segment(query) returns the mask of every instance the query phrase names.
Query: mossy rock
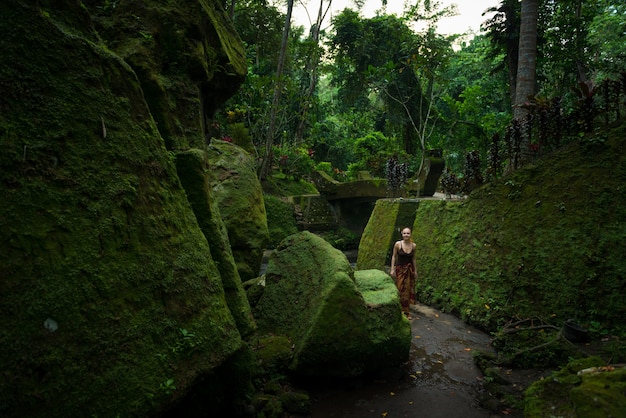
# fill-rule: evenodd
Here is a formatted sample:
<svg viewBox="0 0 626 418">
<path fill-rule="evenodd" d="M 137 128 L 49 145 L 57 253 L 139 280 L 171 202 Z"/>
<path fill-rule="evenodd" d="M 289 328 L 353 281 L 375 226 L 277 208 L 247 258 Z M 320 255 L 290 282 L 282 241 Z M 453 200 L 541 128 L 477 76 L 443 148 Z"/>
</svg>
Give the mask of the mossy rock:
<svg viewBox="0 0 626 418">
<path fill-rule="evenodd" d="M 250 335 L 256 327 L 251 311 L 231 249 L 226 225 L 221 216 L 217 201 L 212 194 L 212 190 L 209 186 L 207 159 L 205 151 L 193 149 L 185 152 L 178 153 L 176 159 L 177 172 L 200 227 L 209 244 L 212 256 L 219 268 L 221 278 L 230 310 L 236 320 L 239 331 L 244 338 Z"/>
<path fill-rule="evenodd" d="M 205 130 L 200 120 L 212 117 L 216 110 L 237 91 L 245 79 L 247 71 L 246 55 L 240 38 L 232 22 L 224 11 L 222 2 L 214 0 L 200 0 L 180 2 L 157 0 L 141 1 L 118 0 L 103 3 L 91 2 L 84 3 L 92 16 L 98 34 L 106 43 L 108 48 L 124 60 L 134 71 L 141 85 L 147 105 L 168 150 L 175 151 L 202 147 L 205 143 Z"/>
<path fill-rule="evenodd" d="M 622 417 L 626 408 L 626 369 L 622 367 L 614 368 L 606 367 L 604 361 L 596 357 L 573 361 L 557 372 L 546 378 L 532 384 L 526 391 L 524 415 L 528 418 L 540 418 L 545 417 L 548 410 L 552 416 L 578 418 L 589 418 Z"/>
<path fill-rule="evenodd" d="M 254 160 L 247 152 L 237 145 L 223 141 L 215 140 L 207 150 L 207 163 L 210 168 L 207 172 L 212 190 L 211 194 L 216 201 L 227 229 L 231 249 L 242 281 L 246 281 L 257 277 L 260 270 L 263 254 L 269 240 L 264 198 L 260 182 L 256 174 L 256 168 Z"/>
<path fill-rule="evenodd" d="M 400 364 L 407 359 L 411 341 L 410 325 L 401 313 L 397 291 L 390 277 L 381 271 L 354 272 L 344 254 L 313 233 L 306 231 L 287 237 L 271 254 L 267 269 L 265 290 L 254 310 L 261 332 L 288 335 L 294 345 L 294 357 L 289 369 L 298 374 L 313 376 L 355 376 Z"/>
<path fill-rule="evenodd" d="M 283 393 L 280 397 L 280 401 L 285 412 L 305 416 L 309 415 L 311 412 L 311 400 L 309 395 L 305 393 L 301 392 L 288 391 Z"/>
<path fill-rule="evenodd" d="M 296 224 L 296 220 L 294 204 L 287 199 L 271 195 L 264 195 L 264 199 L 267 219 L 269 240 L 268 243 L 268 248 L 274 248 L 285 238 L 290 235 L 297 233 L 298 229 Z"/>
<path fill-rule="evenodd" d="M 257 373 L 258 375 L 270 380 L 278 376 L 284 376 L 293 358 L 293 344 L 287 335 L 262 335 L 253 339 L 252 349 L 253 349 L 257 365 Z M 267 388 L 263 389 L 268 392 Z"/>
<path fill-rule="evenodd" d="M 246 295 L 250 306 L 254 307 L 260 299 L 263 293 L 265 286 L 265 275 L 247 281 L 243 283 L 244 290 L 246 291 Z"/>
<path fill-rule="evenodd" d="M 86 6 L 76 1 L 35 2 L 4 2 L 0 19 L 0 74 L 3 90 L 0 100 L 0 193 L 4 199 L 0 209 L 0 340 L 2 378 L 0 382 L 0 414 L 4 417 L 65 417 L 73 413 L 88 416 L 155 416 L 181 399 L 194 384 L 213 373 L 238 352 L 244 344 L 226 300 L 220 273 L 180 182 L 175 167 L 146 100 L 145 91 L 132 68 L 96 31 Z M 156 2 L 141 2 L 142 7 L 155 11 Z M 139 26 L 128 27 L 137 38 Z M 130 21 L 137 23 L 143 20 L 134 15 Z M 193 118 L 198 125 L 199 106 Z M 136 2 L 116 2 L 121 7 Z"/>
</svg>

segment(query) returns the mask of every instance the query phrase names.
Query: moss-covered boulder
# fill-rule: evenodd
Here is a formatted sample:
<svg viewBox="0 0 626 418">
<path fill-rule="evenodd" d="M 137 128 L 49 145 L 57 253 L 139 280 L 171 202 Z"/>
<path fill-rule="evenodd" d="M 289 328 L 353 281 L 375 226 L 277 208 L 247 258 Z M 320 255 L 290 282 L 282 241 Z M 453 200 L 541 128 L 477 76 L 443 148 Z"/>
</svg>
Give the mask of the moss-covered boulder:
<svg viewBox="0 0 626 418">
<path fill-rule="evenodd" d="M 221 216 L 217 200 L 213 197 L 208 176 L 208 170 L 206 152 L 202 150 L 193 149 L 188 151 L 179 153 L 176 158 L 177 172 L 200 227 L 210 246 L 212 258 L 219 268 L 228 306 L 236 321 L 240 333 L 245 337 L 250 335 L 255 330 L 255 324 L 250 307 L 231 249 L 226 226 Z"/>
<path fill-rule="evenodd" d="M 238 146 L 227 142 L 216 140 L 211 145 L 207 151 L 208 161 L 210 168 L 208 172 L 213 196 L 216 201 L 227 229 L 232 252 L 242 281 L 246 281 L 258 276 L 262 260 L 264 250 L 269 239 L 263 192 L 255 170 L 255 163 L 250 154 Z"/>
<path fill-rule="evenodd" d="M 626 369 L 623 365 L 616 367 L 606 365 L 600 358 L 592 357 L 581 360 L 575 360 L 550 376 L 534 383 L 528 388 L 525 394 L 525 403 L 524 416 L 528 418 L 542 418 L 547 415 L 573 418 L 589 418 L 624 417 L 626 409 Z"/>
<path fill-rule="evenodd" d="M 378 199 L 376 203 L 360 240 L 356 266 L 356 270 L 373 269 L 385 270 L 390 264 L 394 241 L 401 239 L 401 230 L 405 227 L 411 227 L 415 221 L 415 214 L 420 202 L 416 199 Z M 418 252 L 420 244 L 418 241 Z"/>
<path fill-rule="evenodd" d="M 296 221 L 295 205 L 291 199 L 285 197 L 281 197 L 265 194 L 264 199 L 266 211 L 269 237 L 268 248 L 275 248 L 282 240 L 288 236 L 298 232 Z"/>
<path fill-rule="evenodd" d="M 189 148 L 200 147 L 212 136 L 210 121 L 216 109 L 238 90 L 247 73 L 247 63 L 243 45 L 232 23 L 222 8 L 223 2 L 216 0 L 177 1 L 157 0 L 136 1 L 130 0 L 104 1 L 83 1 L 93 18 L 96 30 L 107 46 L 127 63 L 134 71 L 141 85 L 147 105 L 168 150 L 185 150 Z"/>
<path fill-rule="evenodd" d="M 393 366 L 407 360 L 411 342 L 410 325 L 401 312 L 397 291 L 391 278 L 382 271 L 366 271 L 355 274 L 344 254 L 313 233 L 305 231 L 286 238 L 271 255 L 267 266 L 265 290 L 254 310 L 260 333 L 288 335 L 294 346 L 290 369 L 299 374 L 311 376 L 355 376 Z"/>
<path fill-rule="evenodd" d="M 146 100 L 147 91 L 132 67 L 101 40 L 83 3 L 69 0 L 52 2 L 4 1 L 0 18 L 0 182 L 0 309 L 0 415 L 5 417 L 130 416 L 154 416 L 182 398 L 196 382 L 213 382 L 218 370 L 243 351 L 243 343 L 207 239 L 200 228 Z M 143 15 L 121 12 L 128 5 L 154 10 L 158 2 L 115 2 L 106 2 L 102 9 L 120 6 L 108 11 L 126 20 L 139 49 L 138 36 L 155 39 L 153 34 L 143 31 Z M 214 13 L 204 9 L 208 2 L 198 2 L 197 14 Z M 219 402 L 206 391 L 206 405 Z"/>
</svg>

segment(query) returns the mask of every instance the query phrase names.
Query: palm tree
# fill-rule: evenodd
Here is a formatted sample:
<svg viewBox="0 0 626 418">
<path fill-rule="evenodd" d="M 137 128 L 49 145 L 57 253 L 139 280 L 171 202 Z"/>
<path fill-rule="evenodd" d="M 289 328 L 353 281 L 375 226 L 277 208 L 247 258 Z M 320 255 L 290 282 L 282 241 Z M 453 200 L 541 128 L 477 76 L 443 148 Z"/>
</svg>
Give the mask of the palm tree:
<svg viewBox="0 0 626 418">
<path fill-rule="evenodd" d="M 522 0 L 521 5 L 520 30 L 518 63 L 515 94 L 515 100 L 513 104 L 513 118 L 521 121 L 528 113 L 528 109 L 523 105 L 535 94 L 536 88 L 537 39 L 538 35 L 537 29 L 538 23 L 538 0 Z M 522 161 L 527 161 L 530 154 L 529 138 L 524 136 L 520 144 L 521 152 L 520 156 Z"/>
</svg>

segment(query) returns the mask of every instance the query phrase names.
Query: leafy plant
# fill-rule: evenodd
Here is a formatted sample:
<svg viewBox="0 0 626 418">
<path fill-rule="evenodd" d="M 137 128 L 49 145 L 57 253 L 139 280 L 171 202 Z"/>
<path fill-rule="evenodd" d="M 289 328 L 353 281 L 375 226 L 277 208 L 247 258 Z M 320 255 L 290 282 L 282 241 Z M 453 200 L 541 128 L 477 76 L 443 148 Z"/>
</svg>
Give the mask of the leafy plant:
<svg viewBox="0 0 626 418">
<path fill-rule="evenodd" d="M 160 392 L 168 396 L 173 394 L 176 389 L 176 387 L 174 379 L 170 378 L 160 384 L 159 389 Z"/>
<path fill-rule="evenodd" d="M 181 327 L 179 330 L 181 338 L 176 342 L 176 345 L 172 349 L 173 352 L 178 354 L 186 351 L 190 351 L 192 349 L 196 346 L 198 342 L 195 334 Z"/>
<path fill-rule="evenodd" d="M 292 177 L 293 179 L 297 180 L 309 177 L 315 168 L 315 164 L 312 155 L 312 150 L 306 149 L 302 147 L 286 147 L 275 146 L 272 148 L 273 156 L 273 165 L 282 173 Z"/>
</svg>

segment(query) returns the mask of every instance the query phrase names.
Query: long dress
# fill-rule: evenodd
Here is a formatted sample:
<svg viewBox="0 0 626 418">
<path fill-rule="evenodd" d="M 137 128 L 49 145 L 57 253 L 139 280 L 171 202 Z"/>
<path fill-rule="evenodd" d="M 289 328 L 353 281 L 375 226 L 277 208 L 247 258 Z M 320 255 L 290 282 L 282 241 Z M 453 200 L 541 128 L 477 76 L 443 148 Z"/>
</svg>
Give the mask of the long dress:
<svg viewBox="0 0 626 418">
<path fill-rule="evenodd" d="M 401 245 L 397 254 L 397 258 L 395 267 L 396 279 L 396 285 L 398 289 L 403 313 L 410 315 L 410 305 L 415 303 L 415 272 L 412 260 L 415 249 L 412 249 L 410 253 L 405 253 Z"/>
</svg>

